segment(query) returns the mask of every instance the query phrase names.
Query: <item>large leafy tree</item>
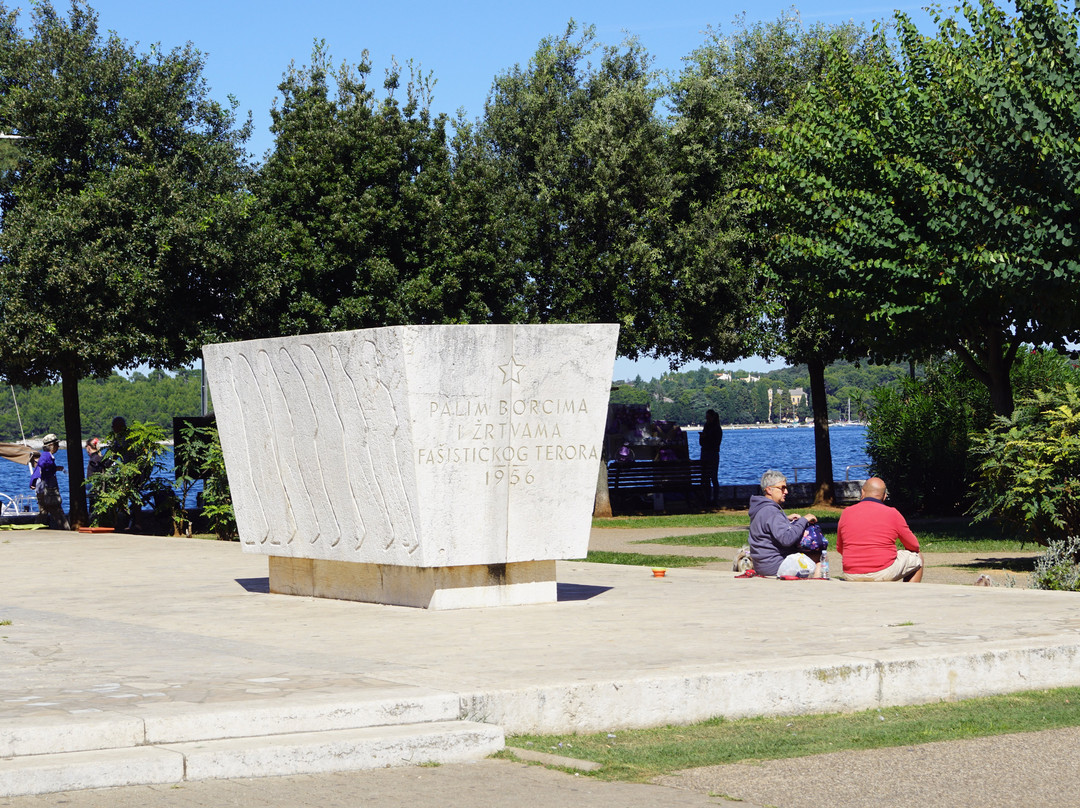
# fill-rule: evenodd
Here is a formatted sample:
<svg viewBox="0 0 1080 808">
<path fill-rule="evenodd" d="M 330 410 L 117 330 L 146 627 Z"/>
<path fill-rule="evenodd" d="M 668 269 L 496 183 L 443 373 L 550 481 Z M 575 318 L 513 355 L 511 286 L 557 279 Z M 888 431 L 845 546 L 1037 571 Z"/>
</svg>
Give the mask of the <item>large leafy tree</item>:
<svg viewBox="0 0 1080 808">
<path fill-rule="evenodd" d="M 1080 265 L 1076 241 L 1080 224 L 1080 106 L 1075 89 L 1080 80 L 1079 12 L 1049 0 L 1017 0 L 1013 18 L 987 0 L 962 4 L 953 16 L 935 13 L 936 35 L 923 35 L 906 16 L 898 14 L 895 41 L 879 31 L 874 42 L 880 58 L 859 61 L 840 51 L 830 57 L 831 68 L 796 110 L 771 155 L 763 197 L 784 230 L 778 230 L 775 259 L 792 283 L 811 282 L 850 327 L 857 327 L 870 354 L 885 358 L 924 352 L 954 351 L 974 377 L 987 386 L 996 413 L 1008 416 L 1014 407 L 1009 371 L 1023 343 L 1063 345 L 1080 337 Z"/>
<path fill-rule="evenodd" d="M 0 174 L 6 173 L 17 165 L 18 159 L 18 149 L 16 143 L 16 136 L 8 136 L 4 133 L 0 132 Z"/>
<path fill-rule="evenodd" d="M 648 55 L 635 40 L 616 47 L 600 47 L 591 28 L 581 29 L 571 21 L 563 35 L 544 39 L 527 65 L 514 67 L 496 78 L 481 121 L 474 132 L 474 154 L 486 155 L 488 197 L 503 206 L 491 214 L 513 224 L 500 230 L 484 232 L 494 277 L 504 278 L 519 302 L 510 315 L 523 322 L 603 321 L 620 323 L 620 354 L 632 356 L 655 349 L 670 333 L 675 275 L 664 255 L 672 183 L 664 161 L 665 128 L 655 111 L 658 98 Z"/>
<path fill-rule="evenodd" d="M 386 72 L 381 98 L 369 83 L 372 65 L 366 51 L 359 64 L 334 67 L 323 43 L 317 43 L 309 66 L 291 66 L 279 86 L 281 97 L 271 113 L 275 145 L 260 172 L 259 191 L 262 240 L 267 262 L 280 276 L 282 299 L 272 310 L 278 321 L 268 324 L 269 330 L 292 334 L 408 323 L 459 322 L 485 319 L 487 310 L 467 289 L 469 278 L 449 243 L 451 160 L 446 117 L 430 113 L 432 78 L 411 69 L 406 76 L 396 65 Z"/>
<path fill-rule="evenodd" d="M 34 4 L 30 29 L 25 33 L 17 26 L 17 13 L 0 4 L 0 131 L 23 135 L 15 168 L 0 175 L 0 375 L 23 386 L 62 380 L 65 430 L 72 457 L 79 457 L 82 437 L 77 381 L 145 363 L 167 368 L 192 360 L 203 341 L 244 327 L 243 295 L 246 268 L 232 248 L 242 239 L 248 202 L 246 157 L 243 147 L 249 128 L 236 126 L 233 111 L 211 100 L 202 75 L 203 57 L 191 47 L 140 54 L 114 34 L 101 35 L 96 14 L 80 1 L 74 0 L 65 19 L 48 1 Z M 73 524 L 86 522 L 82 464 L 73 460 L 68 466 Z"/>
<path fill-rule="evenodd" d="M 675 232 L 673 258 L 682 273 L 683 286 L 694 293 L 678 296 L 684 355 L 710 360 L 728 360 L 754 352 L 785 357 L 794 364 L 807 363 L 814 410 L 817 500 L 831 501 L 833 478 L 824 367 L 844 354 L 849 341 L 823 306 L 812 283 L 787 284 L 784 276 L 767 271 L 763 261 L 768 235 L 780 228 L 762 207 L 747 199 L 745 188 L 755 186 L 761 151 L 774 142 L 776 129 L 785 123 L 793 107 L 827 68 L 826 54 L 831 50 L 860 53 L 866 32 L 854 24 L 804 26 L 794 12 L 771 22 L 737 26 L 729 35 L 713 29 L 705 43 L 692 53 L 669 91 L 674 118 L 670 139 L 678 193 L 672 214 Z"/>
<path fill-rule="evenodd" d="M 464 191 L 470 175 L 463 173 L 471 161 L 484 165 L 483 187 L 462 195 L 477 248 L 484 259 L 482 273 L 494 287 L 509 290 L 513 302 L 503 315 L 527 323 L 619 322 L 621 355 L 651 353 L 672 340 L 678 275 L 665 255 L 673 183 L 665 159 L 665 126 L 655 111 L 660 94 L 647 52 L 634 39 L 617 46 L 600 46 L 591 27 L 581 28 L 571 20 L 562 36 L 543 39 L 528 64 L 507 70 L 495 79 L 483 116 L 473 131 L 456 169 L 455 181 Z M 606 470 L 602 462 L 597 487 L 596 514 L 608 514 Z"/>
</svg>

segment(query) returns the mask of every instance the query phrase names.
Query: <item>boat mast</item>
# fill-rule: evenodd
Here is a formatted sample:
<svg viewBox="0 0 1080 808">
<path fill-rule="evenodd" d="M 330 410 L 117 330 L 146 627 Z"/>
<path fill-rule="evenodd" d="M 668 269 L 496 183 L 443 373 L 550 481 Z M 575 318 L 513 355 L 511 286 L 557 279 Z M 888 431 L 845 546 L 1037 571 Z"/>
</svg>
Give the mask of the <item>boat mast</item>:
<svg viewBox="0 0 1080 808">
<path fill-rule="evenodd" d="M 13 385 L 9 385 L 11 389 L 16 412 L 22 438 L 22 443 L 26 445 L 25 433 L 24 433 L 17 401 Z"/>
</svg>

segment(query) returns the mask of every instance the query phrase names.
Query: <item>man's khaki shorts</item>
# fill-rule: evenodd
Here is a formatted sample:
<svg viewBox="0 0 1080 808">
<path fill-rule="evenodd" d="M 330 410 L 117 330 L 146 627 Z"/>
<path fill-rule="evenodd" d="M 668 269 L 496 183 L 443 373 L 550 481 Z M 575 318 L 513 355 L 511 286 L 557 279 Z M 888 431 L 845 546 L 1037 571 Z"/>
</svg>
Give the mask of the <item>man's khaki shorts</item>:
<svg viewBox="0 0 1080 808">
<path fill-rule="evenodd" d="M 846 580 L 851 581 L 876 582 L 889 582 L 901 580 L 915 573 L 923 565 L 918 553 L 914 553 L 902 548 L 897 553 L 897 557 L 890 566 L 877 572 L 860 574 L 845 573 Z"/>
</svg>

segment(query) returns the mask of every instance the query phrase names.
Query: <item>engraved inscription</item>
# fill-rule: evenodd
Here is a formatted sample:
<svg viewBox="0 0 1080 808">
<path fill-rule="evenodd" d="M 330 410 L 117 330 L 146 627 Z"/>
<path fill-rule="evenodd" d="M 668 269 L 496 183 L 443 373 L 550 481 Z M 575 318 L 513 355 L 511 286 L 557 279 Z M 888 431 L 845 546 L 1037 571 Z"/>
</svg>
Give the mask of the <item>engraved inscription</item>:
<svg viewBox="0 0 1080 808">
<path fill-rule="evenodd" d="M 505 396 L 494 399 L 466 396 L 449 396 L 430 399 L 426 404 L 427 416 L 435 421 L 442 439 L 440 444 L 416 447 L 416 459 L 420 469 L 446 466 L 481 467 L 485 485 L 532 485 L 537 479 L 537 475 L 552 471 L 551 464 L 600 461 L 599 447 L 576 440 L 578 422 L 589 415 L 589 403 L 584 397 L 534 396 L 528 397 Z M 512 356 L 505 363 L 498 365 L 504 383 L 522 384 L 523 375 L 527 379 L 527 367 Z"/>
</svg>

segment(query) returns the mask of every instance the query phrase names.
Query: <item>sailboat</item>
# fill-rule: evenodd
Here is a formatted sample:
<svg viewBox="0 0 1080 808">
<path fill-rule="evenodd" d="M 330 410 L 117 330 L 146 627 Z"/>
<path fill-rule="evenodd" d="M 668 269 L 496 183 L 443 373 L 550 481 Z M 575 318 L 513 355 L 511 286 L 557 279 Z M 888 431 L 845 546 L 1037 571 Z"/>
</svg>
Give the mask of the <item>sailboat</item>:
<svg viewBox="0 0 1080 808">
<path fill-rule="evenodd" d="M 27 444 L 13 385 L 11 390 L 22 437 L 22 443 L 0 443 L 0 457 L 15 462 L 25 465 L 32 471 L 34 462 L 40 453 Z M 31 516 L 37 517 L 39 511 L 36 497 L 33 493 L 11 494 L 0 492 L 0 517 Z"/>
</svg>

